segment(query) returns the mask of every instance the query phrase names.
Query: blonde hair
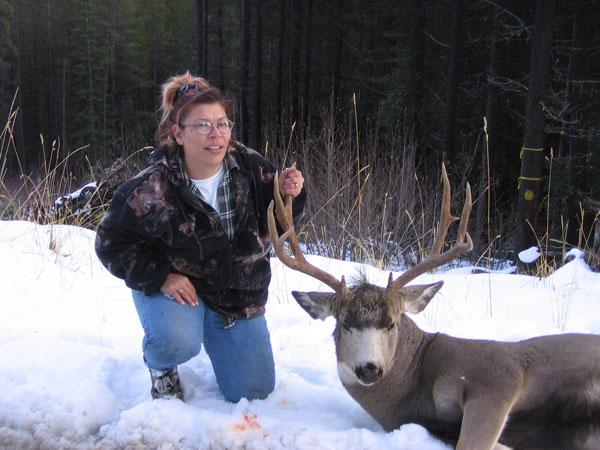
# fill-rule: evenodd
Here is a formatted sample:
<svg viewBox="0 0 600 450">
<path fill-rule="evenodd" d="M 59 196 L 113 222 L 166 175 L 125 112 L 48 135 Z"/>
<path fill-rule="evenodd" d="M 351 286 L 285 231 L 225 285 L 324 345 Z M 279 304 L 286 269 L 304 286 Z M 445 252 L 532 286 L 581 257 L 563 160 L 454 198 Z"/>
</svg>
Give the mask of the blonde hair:
<svg viewBox="0 0 600 450">
<path fill-rule="evenodd" d="M 182 102 L 189 95 L 182 95 L 178 96 L 180 89 L 185 86 L 193 86 L 196 93 L 210 87 L 209 83 L 203 78 L 191 75 L 187 70 L 184 74 L 171 76 L 161 87 L 161 106 L 159 110 L 161 115 L 156 134 L 156 140 L 158 144 L 172 144 L 174 140 L 172 133 L 172 127 L 177 121 L 184 109 L 193 102 Z"/>
</svg>

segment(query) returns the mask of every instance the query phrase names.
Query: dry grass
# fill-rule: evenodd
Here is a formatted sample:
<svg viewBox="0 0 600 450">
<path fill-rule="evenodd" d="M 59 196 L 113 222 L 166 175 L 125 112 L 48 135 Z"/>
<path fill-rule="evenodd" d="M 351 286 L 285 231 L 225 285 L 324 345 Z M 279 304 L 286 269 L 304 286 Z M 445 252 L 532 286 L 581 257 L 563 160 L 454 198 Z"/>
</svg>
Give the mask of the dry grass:
<svg viewBox="0 0 600 450">
<path fill-rule="evenodd" d="M 355 115 L 344 119 L 326 111 L 322 116 L 318 133 L 309 137 L 297 136 L 292 129 L 283 149 L 269 149 L 271 159 L 282 168 L 295 162 L 303 172 L 308 190 L 307 219 L 299 234 L 307 252 L 333 258 L 367 263 L 381 269 L 410 267 L 428 255 L 436 231 L 442 190 L 439 169 L 418 166 L 414 144 L 403 135 L 389 141 L 382 147 L 376 130 L 359 135 Z M 480 219 L 472 217 L 469 228 L 475 240 L 475 250 L 464 257 L 472 263 L 488 270 L 506 268 L 507 262 L 514 264 L 511 241 L 515 221 L 510 219 L 498 220 L 499 214 L 493 202 L 494 195 L 489 163 L 473 206 L 478 208 Z M 546 232 L 538 240 L 541 255 L 535 263 L 534 275 L 545 277 L 561 266 L 569 249 L 563 236 L 557 239 L 550 238 L 550 223 L 546 222 Z M 473 172 L 473 167 L 462 167 L 463 174 L 453 174 L 462 181 L 451 183 L 453 187 L 452 202 L 453 210 L 459 211 L 462 206 L 467 174 Z M 594 239 L 592 233 L 581 236 L 579 247 L 591 253 Z M 548 191 L 551 196 L 552 176 L 548 182 Z M 556 247 L 563 248 L 562 256 L 555 252 Z"/>
<path fill-rule="evenodd" d="M 281 168 L 296 163 L 303 172 L 308 190 L 306 221 L 299 234 L 307 252 L 333 258 L 366 263 L 382 269 L 405 268 L 414 265 L 429 253 L 437 224 L 442 191 L 438 168 L 418 167 L 415 144 L 403 132 L 383 142 L 375 129 L 359 132 L 356 112 L 349 117 L 341 118 L 329 111 L 324 111 L 319 130 L 299 136 L 293 126 L 281 149 L 268 149 L 268 158 Z M 65 195 L 79 188 L 69 170 L 69 160 L 87 148 L 81 148 L 61 159 L 57 141 L 47 145 L 42 138 L 43 160 L 40 170 L 36 174 L 24 173 L 13 139 L 13 128 L 17 112 L 12 110 L 0 136 L 0 219 L 33 221 L 44 224 L 69 224 L 93 229 L 103 216 L 110 196 L 105 194 L 115 188 L 111 180 L 128 178 L 138 171 L 143 163 L 139 157 L 148 148 L 141 148 L 125 159 L 112 162 L 106 170 L 99 170 L 88 161 L 88 173 L 83 177 L 91 182 L 99 178 L 97 189 L 89 189 L 83 199 L 76 202 Z M 476 264 L 491 269 L 505 263 L 499 255 L 508 242 L 505 237 L 511 234 L 512 223 L 492 224 L 491 187 L 488 168 L 487 184 L 481 188 L 477 201 L 487 219 L 471 221 L 471 235 L 478 238 L 475 244 L 479 254 L 466 255 Z M 563 238 L 551 239 L 548 222 L 545 233 L 538 241 L 542 256 L 537 260 L 536 276 L 547 276 L 559 266 L 569 248 Z M 453 209 L 462 207 L 466 174 L 460 183 L 453 183 Z M 581 232 L 579 246 L 593 256 L 594 235 Z M 10 155 L 16 159 L 19 170 L 9 176 L 7 164 Z M 558 258 L 550 248 L 562 248 L 562 257 Z M 550 176 L 548 187 L 548 211 L 552 180 Z M 472 227 L 487 228 L 482 234 Z M 470 173 L 473 168 L 463 168 L 464 173 Z M 63 195 L 61 205 L 55 201 Z M 593 220 L 598 223 L 599 213 Z"/>
<path fill-rule="evenodd" d="M 269 149 L 271 158 L 280 168 L 295 162 L 305 176 L 308 195 L 305 224 L 299 234 L 307 252 L 333 258 L 361 262 L 384 269 L 412 266 L 428 253 L 432 240 L 434 225 L 438 219 L 442 187 L 438 169 L 424 184 L 417 175 L 416 146 L 399 135 L 383 146 L 376 130 L 359 134 L 355 116 L 344 119 L 326 111 L 322 116 L 321 127 L 317 136 L 306 138 L 294 136 L 292 128 L 286 149 Z M 456 204 L 460 207 L 464 193 L 457 188 Z"/>
<path fill-rule="evenodd" d="M 27 173 L 24 169 L 15 146 L 13 131 L 17 112 L 12 110 L 0 136 L 0 220 L 24 220 L 48 225 L 65 224 L 94 229 L 103 216 L 113 188 L 112 183 L 113 176 L 129 165 L 129 161 L 148 148 L 140 149 L 125 159 L 114 162 L 107 170 L 100 171 L 101 179 L 97 180 L 95 175 L 98 171 L 84 155 L 89 170 L 84 174 L 76 177 L 69 170 L 70 162 L 74 157 L 85 151 L 87 147 L 79 148 L 62 158 L 59 143 L 55 140 L 48 146 L 43 137 L 39 137 L 42 150 L 42 163 L 40 169 L 32 173 Z M 17 173 L 9 175 L 7 165 L 11 154 L 16 161 L 18 168 Z M 127 171 L 137 171 L 138 165 L 134 164 Z M 82 186 L 77 179 L 87 179 L 86 185 Z M 79 191 L 79 196 L 72 196 L 73 191 Z"/>
</svg>

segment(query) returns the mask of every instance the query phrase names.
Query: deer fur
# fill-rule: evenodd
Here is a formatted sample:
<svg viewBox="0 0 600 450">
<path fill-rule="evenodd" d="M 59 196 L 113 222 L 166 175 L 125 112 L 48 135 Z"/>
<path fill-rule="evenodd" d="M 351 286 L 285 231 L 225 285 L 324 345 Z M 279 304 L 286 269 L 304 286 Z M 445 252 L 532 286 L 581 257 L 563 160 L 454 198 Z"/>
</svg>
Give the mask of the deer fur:
<svg viewBox="0 0 600 450">
<path fill-rule="evenodd" d="M 419 424 L 446 442 L 456 443 L 458 449 L 486 450 L 494 448 L 499 443 L 513 449 L 554 449 L 585 450 L 600 449 L 600 335 L 569 334 L 541 337 L 513 343 L 455 338 L 441 333 L 432 334 L 420 330 L 405 313 L 418 313 L 424 309 L 444 283 L 440 282 L 430 285 L 408 286 L 393 294 L 377 286 L 365 285 L 348 289 L 347 293 L 293 292 L 295 299 L 315 319 L 336 318 L 334 334 L 339 376 L 346 391 L 389 432 L 407 423 Z"/>
</svg>

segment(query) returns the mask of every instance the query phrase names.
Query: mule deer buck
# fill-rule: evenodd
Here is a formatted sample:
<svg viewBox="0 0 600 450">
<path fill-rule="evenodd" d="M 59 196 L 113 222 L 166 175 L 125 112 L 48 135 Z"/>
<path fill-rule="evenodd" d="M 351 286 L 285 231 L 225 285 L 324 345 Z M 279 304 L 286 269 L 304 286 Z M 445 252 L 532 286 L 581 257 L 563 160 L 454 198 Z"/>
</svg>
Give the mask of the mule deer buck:
<svg viewBox="0 0 600 450">
<path fill-rule="evenodd" d="M 420 313 L 442 286 L 443 282 L 426 285 L 406 286 L 409 282 L 425 272 L 449 262 L 472 248 L 472 241 L 466 230 L 471 207 L 470 189 L 468 185 L 456 244 L 442 253 L 448 228 L 455 219 L 450 213 L 450 186 L 443 166 L 444 189 L 440 228 L 431 254 L 423 261 L 394 280 L 391 274 L 386 288 L 368 284 L 347 287 L 345 282 L 312 265 L 304 258 L 293 227 L 290 197 L 284 202 L 275 186 L 277 219 L 285 233 L 279 238 L 273 213 L 273 202 L 269 208 L 269 227 L 276 254 L 286 266 L 313 277 L 329 286 L 334 292 L 291 292 L 297 301 L 313 319 L 336 318 L 334 334 L 338 373 L 344 387 L 354 399 L 389 432 L 407 423 L 419 424 L 444 441 L 455 444 L 457 449 L 482 450 L 496 448 L 533 449 L 600 449 L 600 336 L 579 334 L 540 337 L 514 343 L 461 339 L 442 334 L 422 332 L 405 313 Z M 293 257 L 284 248 L 285 240 L 289 242 Z"/>
</svg>

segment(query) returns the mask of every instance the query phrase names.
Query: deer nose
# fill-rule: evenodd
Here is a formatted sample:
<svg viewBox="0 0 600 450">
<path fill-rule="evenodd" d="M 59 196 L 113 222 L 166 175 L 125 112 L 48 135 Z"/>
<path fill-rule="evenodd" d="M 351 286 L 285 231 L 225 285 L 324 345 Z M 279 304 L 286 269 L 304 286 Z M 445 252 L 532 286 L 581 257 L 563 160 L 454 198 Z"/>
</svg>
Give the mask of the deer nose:
<svg viewBox="0 0 600 450">
<path fill-rule="evenodd" d="M 367 384 L 373 384 L 379 381 L 383 374 L 382 368 L 370 362 L 355 369 L 355 373 L 357 377 L 362 383 Z"/>
</svg>

